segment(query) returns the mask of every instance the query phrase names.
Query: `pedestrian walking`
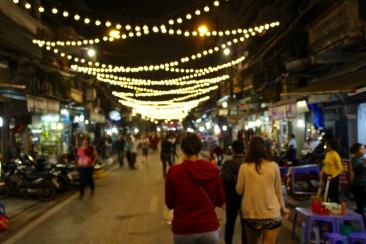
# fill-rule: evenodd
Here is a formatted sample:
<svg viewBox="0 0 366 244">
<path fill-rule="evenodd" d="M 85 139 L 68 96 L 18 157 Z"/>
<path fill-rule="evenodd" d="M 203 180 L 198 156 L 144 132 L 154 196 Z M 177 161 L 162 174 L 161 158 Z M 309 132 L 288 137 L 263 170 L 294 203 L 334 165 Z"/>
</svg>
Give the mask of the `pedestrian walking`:
<svg viewBox="0 0 366 244">
<path fill-rule="evenodd" d="M 127 158 L 128 165 L 130 169 L 135 169 L 134 166 L 132 155 L 132 148 L 133 144 L 131 136 L 128 136 L 126 141 L 125 142 L 126 160 Z"/>
<path fill-rule="evenodd" d="M 235 140 L 232 144 L 233 155 L 232 159 L 224 161 L 223 165 L 221 169 L 221 176 L 224 188 L 225 195 L 226 211 L 225 237 L 225 244 L 231 244 L 233 239 L 235 223 L 240 211 L 242 196 L 238 195 L 236 191 L 236 187 L 239 169 L 244 162 L 244 142 L 239 140 Z M 241 244 L 247 244 L 245 229 L 245 225 L 244 220 L 240 217 L 241 223 Z"/>
<path fill-rule="evenodd" d="M 219 167 L 220 165 L 221 167 L 224 156 L 224 151 L 222 147 L 218 144 L 216 144 L 213 148 L 210 153 L 210 158 L 211 160 L 215 159 L 215 155 L 216 157 L 216 162 Z"/>
<path fill-rule="evenodd" d="M 150 145 L 150 141 L 148 137 L 144 134 L 141 136 L 140 143 L 142 154 L 142 162 L 143 164 L 146 160 L 147 162 L 148 154 L 148 150 Z"/>
<path fill-rule="evenodd" d="M 84 193 L 86 185 L 88 185 L 90 189 L 91 193 L 91 195 L 93 195 L 95 190 L 95 186 L 94 182 L 93 175 L 94 166 L 98 158 L 98 156 L 97 152 L 93 147 L 89 145 L 89 138 L 85 136 L 82 138 L 82 142 L 81 146 L 77 149 L 77 154 L 76 163 L 77 169 L 79 176 L 79 185 L 80 183 L 79 190 L 80 194 L 79 198 L 81 199 L 84 197 Z"/>
<path fill-rule="evenodd" d="M 297 149 L 297 143 L 295 137 L 295 135 L 293 134 L 290 135 L 290 140 L 288 144 L 288 160 L 292 162 L 296 159 Z"/>
<path fill-rule="evenodd" d="M 253 137 L 250 142 L 245 157 L 245 163 L 240 166 L 236 190 L 239 195 L 243 196 L 241 206 L 242 218 L 244 219 L 248 243 L 259 243 L 262 236 L 262 243 L 271 244 L 275 244 L 282 221 L 281 213 L 288 215 L 289 211 L 285 206 L 281 186 L 281 178 L 278 164 L 272 161 L 270 156 L 261 137 Z"/>
<path fill-rule="evenodd" d="M 350 147 L 350 151 L 352 155 L 351 161 L 352 173 L 351 186 L 352 192 L 354 196 L 356 204 L 356 208 L 355 212 L 356 212 L 364 216 L 364 210 L 366 206 L 366 159 L 364 158 L 365 150 L 364 146 L 359 143 L 355 143 Z M 364 219 L 364 223 L 366 226 L 365 217 Z"/>
<path fill-rule="evenodd" d="M 331 202 L 340 203 L 339 198 L 339 176 L 343 171 L 343 167 L 341 161 L 340 155 L 338 153 L 338 147 L 339 149 L 338 143 L 336 139 L 328 139 L 325 144 L 326 148 L 326 152 L 324 160 L 322 169 L 320 173 L 321 179 L 325 182 L 330 179 L 328 194 L 328 198 Z"/>
<path fill-rule="evenodd" d="M 173 135 L 172 134 L 169 138 L 170 143 L 171 141 L 172 147 L 171 146 L 172 150 L 170 151 L 172 151 L 171 155 L 172 159 L 172 164 L 175 164 L 175 158 L 178 157 L 176 150 L 177 144 L 176 137 Z"/>
<path fill-rule="evenodd" d="M 173 146 L 171 142 L 169 141 L 170 137 L 169 135 L 166 135 L 161 144 L 161 153 L 160 155 L 162 164 L 163 176 L 165 179 L 166 177 L 166 172 L 167 164 L 170 166 L 168 167 L 172 166 L 172 154 Z"/>
<path fill-rule="evenodd" d="M 131 138 L 130 145 L 130 160 L 129 165 L 131 169 L 136 169 L 137 149 L 138 150 L 139 139 L 132 135 L 129 137 Z"/>
<path fill-rule="evenodd" d="M 185 156 L 185 158 L 181 164 L 174 165 L 169 169 L 165 185 L 165 204 L 170 209 L 174 209 L 174 216 L 172 222 L 172 231 L 174 235 L 173 239 L 175 244 L 207 243 L 218 244 L 220 240 L 219 225 L 218 219 L 215 211 L 215 207 L 223 207 L 225 202 L 223 188 L 218 169 L 209 162 L 198 158 L 199 153 L 202 149 L 202 143 L 195 133 L 189 133 L 182 139 L 181 148 Z"/>
<path fill-rule="evenodd" d="M 117 159 L 119 166 L 119 167 L 123 167 L 124 163 L 124 155 L 125 141 L 122 135 L 120 135 L 122 134 L 118 135 L 118 138 L 114 144 L 114 150 L 116 151 L 117 155 Z"/>
</svg>

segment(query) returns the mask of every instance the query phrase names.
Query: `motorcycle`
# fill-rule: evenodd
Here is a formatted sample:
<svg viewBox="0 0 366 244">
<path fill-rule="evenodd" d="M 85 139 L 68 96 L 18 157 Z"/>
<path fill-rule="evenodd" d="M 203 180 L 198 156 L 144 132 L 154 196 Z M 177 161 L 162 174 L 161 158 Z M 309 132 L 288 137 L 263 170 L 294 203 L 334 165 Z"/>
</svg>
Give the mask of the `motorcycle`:
<svg viewBox="0 0 366 244">
<path fill-rule="evenodd" d="M 56 190 L 55 181 L 51 181 L 45 178 L 40 177 L 36 178 L 26 177 L 24 170 L 25 165 L 18 165 L 15 161 L 9 165 L 9 170 L 4 174 L 3 179 L 4 177 L 3 183 L 0 187 L 0 200 L 9 197 L 10 195 L 23 196 L 27 196 L 32 195 L 37 197 L 43 201 L 48 201 L 53 200 L 56 196 Z"/>
<path fill-rule="evenodd" d="M 22 164 L 26 165 L 26 177 L 31 178 L 40 177 L 45 178 L 49 177 L 56 178 L 57 184 L 57 192 L 64 192 L 68 190 L 72 186 L 78 186 L 78 177 L 75 176 L 78 174 L 74 174 L 75 166 L 72 164 L 70 164 L 70 160 L 63 155 L 60 158 L 57 163 L 51 163 L 48 159 L 44 157 L 40 157 L 35 160 L 31 156 L 23 153 L 19 159 L 22 163 Z"/>
</svg>

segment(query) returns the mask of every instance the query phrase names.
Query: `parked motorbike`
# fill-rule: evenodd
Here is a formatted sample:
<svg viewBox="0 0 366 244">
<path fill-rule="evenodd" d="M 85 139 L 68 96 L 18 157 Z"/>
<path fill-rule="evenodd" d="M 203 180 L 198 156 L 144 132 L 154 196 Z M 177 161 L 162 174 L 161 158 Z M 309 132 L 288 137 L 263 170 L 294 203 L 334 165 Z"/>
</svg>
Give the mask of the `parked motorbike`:
<svg viewBox="0 0 366 244">
<path fill-rule="evenodd" d="M 35 178 L 39 177 L 46 178 L 50 177 L 52 178 L 56 178 L 57 184 L 57 192 L 64 192 L 72 186 L 77 186 L 79 181 L 75 174 L 73 172 L 75 169 L 75 167 L 63 154 L 60 158 L 56 164 L 50 163 L 48 159 L 44 157 L 40 157 L 35 160 L 30 156 L 26 154 L 22 154 L 19 160 L 26 166 L 24 174 L 25 172 L 26 177 L 31 178 Z"/>
<path fill-rule="evenodd" d="M 32 195 L 37 197 L 41 200 L 45 201 L 49 201 L 54 199 L 56 195 L 56 188 L 55 186 L 56 182 L 41 177 L 35 178 L 26 177 L 23 170 L 26 166 L 17 164 L 17 162 L 12 162 L 9 166 L 9 170 L 4 174 L 4 178 L 3 183 L 5 184 L 0 185 L 0 200 L 9 197 L 10 195 L 23 196 L 27 196 Z"/>
</svg>

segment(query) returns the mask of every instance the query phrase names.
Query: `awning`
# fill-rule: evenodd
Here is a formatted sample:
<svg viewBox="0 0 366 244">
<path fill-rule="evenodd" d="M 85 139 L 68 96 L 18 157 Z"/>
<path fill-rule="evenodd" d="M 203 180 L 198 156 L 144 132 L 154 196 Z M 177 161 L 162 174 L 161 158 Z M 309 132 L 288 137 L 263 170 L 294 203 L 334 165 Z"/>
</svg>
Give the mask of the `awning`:
<svg viewBox="0 0 366 244">
<path fill-rule="evenodd" d="M 336 77 L 317 82 L 296 90 L 285 93 L 281 93 L 281 96 L 294 96 L 315 95 L 332 94 L 347 93 L 349 94 L 358 93 L 360 89 L 364 88 L 366 85 L 366 69 L 362 69 L 351 73 Z"/>
</svg>

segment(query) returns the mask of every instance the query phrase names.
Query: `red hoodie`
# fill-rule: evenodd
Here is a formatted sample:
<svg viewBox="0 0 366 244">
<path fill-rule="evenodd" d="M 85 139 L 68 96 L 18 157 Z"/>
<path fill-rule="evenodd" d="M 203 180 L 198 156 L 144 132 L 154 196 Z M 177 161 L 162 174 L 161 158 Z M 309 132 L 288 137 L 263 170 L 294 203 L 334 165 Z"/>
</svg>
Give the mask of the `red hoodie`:
<svg viewBox="0 0 366 244">
<path fill-rule="evenodd" d="M 201 233 L 213 231 L 218 229 L 219 225 L 215 211 L 212 205 L 222 207 L 225 201 L 224 192 L 221 179 L 219 175 L 219 170 L 211 163 L 203 160 L 191 161 L 186 160 L 181 164 L 175 165 L 170 168 L 167 175 L 165 187 L 165 200 L 166 206 L 170 209 L 174 209 L 174 217 L 172 223 L 172 230 L 174 234 L 188 234 Z M 201 190 L 201 185 L 207 195 Z M 207 196 L 209 196 L 211 203 Z"/>
</svg>

